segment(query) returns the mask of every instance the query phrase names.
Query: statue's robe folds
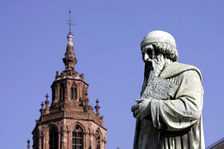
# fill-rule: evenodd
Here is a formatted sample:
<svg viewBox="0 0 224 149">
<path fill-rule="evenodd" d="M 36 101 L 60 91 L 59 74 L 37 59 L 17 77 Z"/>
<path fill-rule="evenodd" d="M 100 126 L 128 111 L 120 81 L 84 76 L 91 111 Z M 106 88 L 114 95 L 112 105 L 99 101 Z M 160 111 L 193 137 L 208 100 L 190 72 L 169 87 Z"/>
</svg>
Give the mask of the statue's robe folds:
<svg viewBox="0 0 224 149">
<path fill-rule="evenodd" d="M 202 79 L 200 71 L 196 67 L 188 65 L 175 62 L 170 64 L 166 65 L 159 76 L 176 84 L 173 90 L 173 93 L 170 99 L 165 100 L 149 98 L 150 102 L 148 106 L 149 106 L 149 110 L 150 116 L 142 120 L 137 120 L 135 134 L 134 149 L 205 149 L 202 122 L 203 93 L 202 83 Z M 144 97 L 144 86 L 148 83 L 144 83 L 141 97 Z"/>
</svg>

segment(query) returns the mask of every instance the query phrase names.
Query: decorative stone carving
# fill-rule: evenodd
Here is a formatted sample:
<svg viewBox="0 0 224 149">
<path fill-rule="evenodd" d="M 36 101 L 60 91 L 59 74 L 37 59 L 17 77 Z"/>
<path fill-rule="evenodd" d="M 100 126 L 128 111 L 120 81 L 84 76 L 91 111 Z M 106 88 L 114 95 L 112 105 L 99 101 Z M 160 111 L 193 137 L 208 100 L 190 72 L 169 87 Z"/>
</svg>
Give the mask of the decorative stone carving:
<svg viewBox="0 0 224 149">
<path fill-rule="evenodd" d="M 169 99 L 173 92 L 173 90 L 176 84 L 172 82 L 167 80 L 160 77 L 159 77 L 154 76 L 150 77 L 142 95 L 142 98 L 148 98 L 153 97 L 159 99 Z"/>
</svg>

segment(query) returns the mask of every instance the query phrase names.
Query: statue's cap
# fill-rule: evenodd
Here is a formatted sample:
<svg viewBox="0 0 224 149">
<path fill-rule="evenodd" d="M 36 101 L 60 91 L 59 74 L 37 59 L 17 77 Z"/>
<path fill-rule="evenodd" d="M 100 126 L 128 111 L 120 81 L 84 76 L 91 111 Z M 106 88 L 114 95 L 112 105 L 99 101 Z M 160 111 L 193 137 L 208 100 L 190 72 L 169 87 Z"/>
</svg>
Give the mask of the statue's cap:
<svg viewBox="0 0 224 149">
<path fill-rule="evenodd" d="M 174 48 L 175 49 L 176 49 L 176 45 L 175 40 L 173 36 L 167 32 L 159 30 L 154 30 L 156 31 L 149 32 L 144 38 L 141 43 L 141 49 L 144 48 L 142 47 L 151 43 L 163 43 L 168 44 Z"/>
</svg>

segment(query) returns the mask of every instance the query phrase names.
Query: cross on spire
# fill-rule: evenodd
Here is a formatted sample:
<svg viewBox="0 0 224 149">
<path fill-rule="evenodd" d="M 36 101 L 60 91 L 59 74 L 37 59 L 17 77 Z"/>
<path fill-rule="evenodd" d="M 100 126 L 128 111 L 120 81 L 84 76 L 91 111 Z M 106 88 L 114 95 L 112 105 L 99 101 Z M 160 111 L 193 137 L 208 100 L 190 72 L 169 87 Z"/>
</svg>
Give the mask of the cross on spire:
<svg viewBox="0 0 224 149">
<path fill-rule="evenodd" d="M 71 34 L 71 26 L 75 24 L 72 24 L 71 15 L 71 10 L 69 10 L 69 17 L 68 21 L 67 19 L 68 23 L 65 23 L 69 25 L 69 34 Z"/>
</svg>

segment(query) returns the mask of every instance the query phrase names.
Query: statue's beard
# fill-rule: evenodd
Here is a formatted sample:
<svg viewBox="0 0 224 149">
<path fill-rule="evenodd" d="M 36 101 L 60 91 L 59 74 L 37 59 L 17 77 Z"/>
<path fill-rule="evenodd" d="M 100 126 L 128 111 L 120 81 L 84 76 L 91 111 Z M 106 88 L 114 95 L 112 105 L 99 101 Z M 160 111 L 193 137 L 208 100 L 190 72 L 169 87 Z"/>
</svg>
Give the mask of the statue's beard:
<svg viewBox="0 0 224 149">
<path fill-rule="evenodd" d="M 147 64 L 149 68 L 149 72 L 147 73 L 152 74 L 156 76 L 160 76 L 159 75 L 163 69 L 165 64 L 165 59 L 162 54 L 159 55 L 155 58 L 154 59 L 150 59 L 147 63 L 149 64 Z"/>
<path fill-rule="evenodd" d="M 166 63 L 170 63 L 170 60 L 163 57 L 165 56 L 161 55 L 163 54 L 156 56 L 156 58 L 148 60 L 147 61 L 146 63 L 145 61 L 145 67 L 144 80 L 142 88 L 142 90 L 143 92 L 147 84 L 150 77 L 154 75 L 155 76 L 159 76 L 164 67 Z"/>
</svg>

